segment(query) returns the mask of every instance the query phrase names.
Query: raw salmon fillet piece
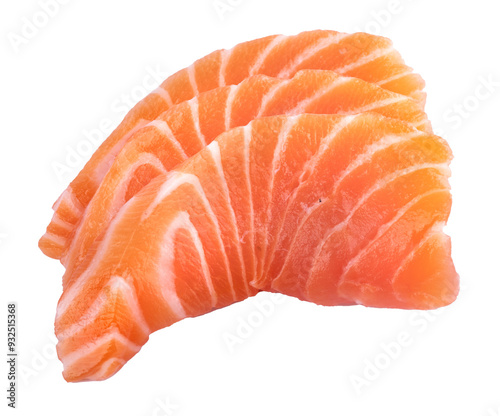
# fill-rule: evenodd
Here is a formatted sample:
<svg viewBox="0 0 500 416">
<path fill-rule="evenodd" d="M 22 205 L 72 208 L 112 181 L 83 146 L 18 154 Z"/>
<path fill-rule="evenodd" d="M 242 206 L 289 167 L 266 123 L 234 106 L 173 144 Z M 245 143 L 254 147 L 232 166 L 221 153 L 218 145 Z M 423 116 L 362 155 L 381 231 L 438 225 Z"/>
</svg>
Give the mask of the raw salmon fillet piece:
<svg viewBox="0 0 500 416">
<path fill-rule="evenodd" d="M 75 229 L 74 235 L 69 237 L 60 259 L 68 270 L 66 276 L 71 275 L 71 270 L 81 262 L 95 239 L 103 232 L 122 205 L 158 174 L 167 172 L 203 148 L 220 134 L 231 128 L 244 125 L 256 118 L 280 114 L 292 115 L 304 113 L 331 114 L 357 114 L 368 110 L 390 117 L 402 120 L 423 131 L 430 132 L 430 124 L 420 106 L 412 99 L 358 79 L 337 75 L 334 71 L 312 70 L 301 70 L 290 81 L 259 75 L 248 78 L 238 85 L 217 88 L 171 108 L 133 134 L 115 159 Z"/>
<path fill-rule="evenodd" d="M 407 66 L 389 39 L 364 33 L 347 34 L 333 31 L 316 30 L 292 36 L 271 36 L 239 44 L 230 50 L 218 50 L 197 61 L 192 65 L 167 78 L 162 85 L 137 104 L 127 115 L 117 128 L 99 148 L 75 179 L 54 204 L 54 216 L 39 244 L 45 254 L 54 258 L 60 258 L 69 238 L 99 186 L 113 160 L 134 132 L 156 118 L 171 106 L 190 99 L 203 92 L 226 85 L 237 84 L 249 76 L 260 74 L 281 78 L 289 78 L 302 69 L 316 69 L 333 70 L 339 74 L 359 78 L 376 84 L 388 90 L 415 98 L 423 105 L 425 100 L 424 81 Z"/>
<path fill-rule="evenodd" d="M 72 270 L 58 305 L 55 328 L 58 339 L 57 352 L 64 365 L 64 376 L 67 381 L 101 380 L 112 376 L 144 345 L 151 333 L 185 318 L 200 315 L 244 299 L 262 290 L 275 291 L 322 305 L 361 305 L 379 307 L 419 309 L 437 308 L 453 302 L 458 293 L 458 277 L 451 258 L 449 237 L 442 231 L 452 206 L 449 183 L 451 152 L 445 141 L 431 133 L 419 130 L 404 122 L 373 113 L 363 113 L 358 115 L 303 115 L 264 117 L 223 133 L 207 146 L 168 173 L 160 173 L 123 205 L 77 267 Z"/>
</svg>

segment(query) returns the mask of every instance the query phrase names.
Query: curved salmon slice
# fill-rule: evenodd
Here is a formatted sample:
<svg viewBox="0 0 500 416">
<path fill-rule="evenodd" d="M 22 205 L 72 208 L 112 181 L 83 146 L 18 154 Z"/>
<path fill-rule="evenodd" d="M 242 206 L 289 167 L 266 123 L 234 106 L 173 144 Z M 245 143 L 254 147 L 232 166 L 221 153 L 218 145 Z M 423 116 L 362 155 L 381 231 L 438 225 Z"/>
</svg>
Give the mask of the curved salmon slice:
<svg viewBox="0 0 500 416">
<path fill-rule="evenodd" d="M 60 258 L 67 240 L 74 232 L 74 228 L 99 186 L 113 160 L 134 132 L 174 105 L 190 99 L 201 93 L 215 88 L 238 83 L 249 76 L 260 74 L 281 78 L 289 78 L 302 69 L 314 69 L 333 70 L 339 74 L 358 78 L 377 84 L 387 90 L 415 98 L 423 107 L 425 99 L 424 81 L 407 66 L 389 39 L 364 33 L 347 34 L 333 31 L 316 30 L 292 36 L 271 36 L 239 44 L 230 50 L 218 50 L 197 61 L 193 65 L 178 72 L 165 80 L 162 85 L 137 104 L 93 155 L 90 160 L 53 206 L 54 212 L 53 218 L 39 244 L 44 253 L 53 258 Z"/>
<path fill-rule="evenodd" d="M 101 380 L 113 375 L 141 348 L 151 333 L 187 317 L 200 315 L 248 297 L 261 290 L 271 290 L 323 305 L 361 304 L 366 306 L 420 309 L 437 308 L 451 303 L 458 294 L 458 278 L 451 259 L 449 238 L 442 232 L 452 206 L 448 181 L 451 152 L 444 140 L 400 121 L 372 113 L 356 115 L 312 115 L 264 117 L 228 131 L 170 172 L 160 174 L 125 203 L 90 249 L 80 265 L 71 272 L 58 305 L 55 328 L 58 339 L 58 354 L 64 365 L 64 376 L 68 381 Z"/>
<path fill-rule="evenodd" d="M 309 113 L 326 114 L 356 114 L 369 110 L 390 117 L 402 120 L 424 131 L 430 132 L 430 125 L 425 114 L 413 99 L 389 91 L 358 79 L 340 76 L 332 71 L 304 70 L 298 72 L 291 80 L 285 80 L 259 75 L 248 78 L 236 86 L 217 88 L 171 108 L 135 133 L 117 156 L 93 198 L 87 207 L 74 233 L 68 240 L 60 261 L 69 269 L 67 275 L 71 275 L 71 269 L 78 266 L 95 239 L 100 235 L 123 204 L 154 177 L 171 169 L 203 148 L 221 133 L 230 128 L 245 125 L 253 119 L 272 115 Z"/>
</svg>

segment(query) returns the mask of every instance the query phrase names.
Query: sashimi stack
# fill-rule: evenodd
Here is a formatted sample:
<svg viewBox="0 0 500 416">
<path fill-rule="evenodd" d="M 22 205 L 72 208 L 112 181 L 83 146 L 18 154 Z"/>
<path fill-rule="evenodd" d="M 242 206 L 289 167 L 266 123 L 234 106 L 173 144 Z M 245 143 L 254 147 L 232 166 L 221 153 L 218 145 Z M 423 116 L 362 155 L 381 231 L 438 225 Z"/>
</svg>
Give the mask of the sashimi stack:
<svg viewBox="0 0 500 416">
<path fill-rule="evenodd" d="M 449 179 L 452 154 L 445 140 L 433 134 L 425 109 L 424 81 L 404 61 L 388 39 L 363 33 L 349 34 L 319 30 L 291 36 L 272 36 L 239 44 L 232 49 L 215 51 L 166 79 L 161 86 L 134 107 L 55 203 L 53 218 L 39 244 L 46 255 L 60 260 L 66 269 L 55 322 L 58 355 L 64 365 L 63 375 L 67 381 L 104 380 L 118 371 L 145 344 L 151 333 L 188 317 L 195 317 L 243 300 L 261 291 L 277 292 L 321 305 L 360 305 L 385 308 L 430 309 L 448 305 L 456 299 L 459 283 L 451 257 L 450 238 L 443 232 L 451 207 Z"/>
</svg>

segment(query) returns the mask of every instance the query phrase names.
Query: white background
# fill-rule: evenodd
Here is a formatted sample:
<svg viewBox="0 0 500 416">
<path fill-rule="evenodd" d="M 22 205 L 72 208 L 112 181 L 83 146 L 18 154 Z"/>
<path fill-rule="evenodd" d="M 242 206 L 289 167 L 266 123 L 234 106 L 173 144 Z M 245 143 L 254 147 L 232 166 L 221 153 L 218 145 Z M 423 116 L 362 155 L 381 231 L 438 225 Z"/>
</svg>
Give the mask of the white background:
<svg viewBox="0 0 500 416">
<path fill-rule="evenodd" d="M 406 0 L 348 1 L 222 0 L 219 4 L 235 5 L 219 16 L 212 0 L 180 1 L 69 0 L 44 22 L 39 1 L 3 1 L 0 12 L 0 117 L 0 250 L 1 278 L 0 327 L 5 327 L 7 301 L 17 301 L 19 312 L 19 390 L 17 414 L 22 415 L 193 415 L 410 415 L 500 416 L 500 349 L 499 200 L 500 14 L 499 0 Z M 462 293 L 453 305 L 433 313 L 348 307 L 324 308 L 290 299 L 275 299 L 264 319 L 258 305 L 271 298 L 266 294 L 199 318 L 186 320 L 152 335 L 149 343 L 117 374 L 106 382 L 67 384 L 61 376 L 62 366 L 54 355 L 53 324 L 56 303 L 61 293 L 62 265 L 41 254 L 36 245 L 51 217 L 51 205 L 90 155 L 82 155 L 68 172 L 57 175 L 54 168 L 65 164 L 71 148 L 85 151 L 85 132 L 117 126 L 129 99 L 136 101 L 160 81 L 153 82 L 150 73 L 158 71 L 163 78 L 213 50 L 270 34 L 291 34 L 318 28 L 350 32 L 364 30 L 389 36 L 408 64 L 425 77 L 428 95 L 427 110 L 435 128 L 449 141 L 454 152 L 452 187 L 454 203 L 447 231 L 452 235 L 454 260 L 462 281 Z M 231 349 L 225 340 L 249 321 L 254 327 Z M 36 18 L 38 27 L 32 37 L 18 44 L 24 24 Z M 7 380 L 4 357 L 0 375 L 3 397 Z M 489 78 L 496 82 L 490 92 L 479 85 Z M 2 398 L 0 414 L 7 414 L 6 400 Z M 393 344 L 406 337 L 403 347 Z M 391 345 L 392 358 L 383 350 Z M 6 350 L 4 334 L 0 351 Z"/>
</svg>

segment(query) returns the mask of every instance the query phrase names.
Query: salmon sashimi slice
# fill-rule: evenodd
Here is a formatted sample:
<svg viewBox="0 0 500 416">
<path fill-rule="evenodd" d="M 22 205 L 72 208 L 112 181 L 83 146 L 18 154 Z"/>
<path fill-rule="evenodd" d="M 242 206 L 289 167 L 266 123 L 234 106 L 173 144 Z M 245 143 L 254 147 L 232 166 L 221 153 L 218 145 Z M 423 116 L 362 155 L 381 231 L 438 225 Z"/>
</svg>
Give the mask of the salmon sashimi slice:
<svg viewBox="0 0 500 416">
<path fill-rule="evenodd" d="M 236 302 L 263 290 L 275 291 L 322 305 L 342 305 L 361 304 L 366 306 L 417 309 L 437 308 L 453 302 L 458 292 L 458 276 L 453 265 L 449 238 L 442 232 L 452 206 L 449 183 L 451 151 L 445 141 L 431 133 L 419 130 L 402 121 L 368 112 L 356 115 L 303 115 L 264 117 L 223 133 L 196 154 L 169 172 L 159 174 L 125 203 L 68 278 L 58 305 L 55 325 L 58 354 L 64 365 L 64 376 L 67 381 L 101 380 L 113 376 L 144 344 L 151 333 L 185 318 L 200 315 Z"/>
<path fill-rule="evenodd" d="M 333 31 L 317 30 L 301 33 L 294 36 L 271 36 L 239 44 L 231 49 L 215 51 L 166 79 L 161 86 L 142 100 L 129 112 L 121 123 L 97 150 L 86 165 L 54 204 L 53 218 L 39 244 L 44 254 L 54 258 L 60 258 L 69 238 L 74 232 L 74 227 L 97 190 L 111 163 L 133 133 L 157 117 L 171 106 L 190 99 L 203 92 L 227 85 L 237 84 L 249 76 L 260 74 L 281 78 L 291 78 L 301 69 L 312 69 L 333 70 L 339 74 L 359 78 L 378 85 L 387 90 L 414 98 L 423 106 L 425 101 L 424 81 L 407 66 L 389 39 L 365 33 L 348 34 Z"/>
<path fill-rule="evenodd" d="M 389 91 L 356 78 L 343 77 L 331 71 L 315 70 L 304 70 L 298 72 L 291 80 L 285 80 L 259 75 L 248 78 L 238 85 L 217 88 L 171 108 L 135 133 L 117 156 L 75 229 L 75 234 L 67 239 L 68 244 L 62 253 L 61 261 L 68 269 L 67 275 L 71 275 L 71 269 L 78 266 L 95 239 L 100 235 L 123 204 L 154 177 L 171 169 L 200 150 L 227 129 L 245 125 L 253 119 L 272 115 L 309 113 L 328 114 L 357 114 L 368 110 L 405 121 L 417 128 L 430 132 L 430 125 L 425 114 L 413 99 Z"/>
</svg>

